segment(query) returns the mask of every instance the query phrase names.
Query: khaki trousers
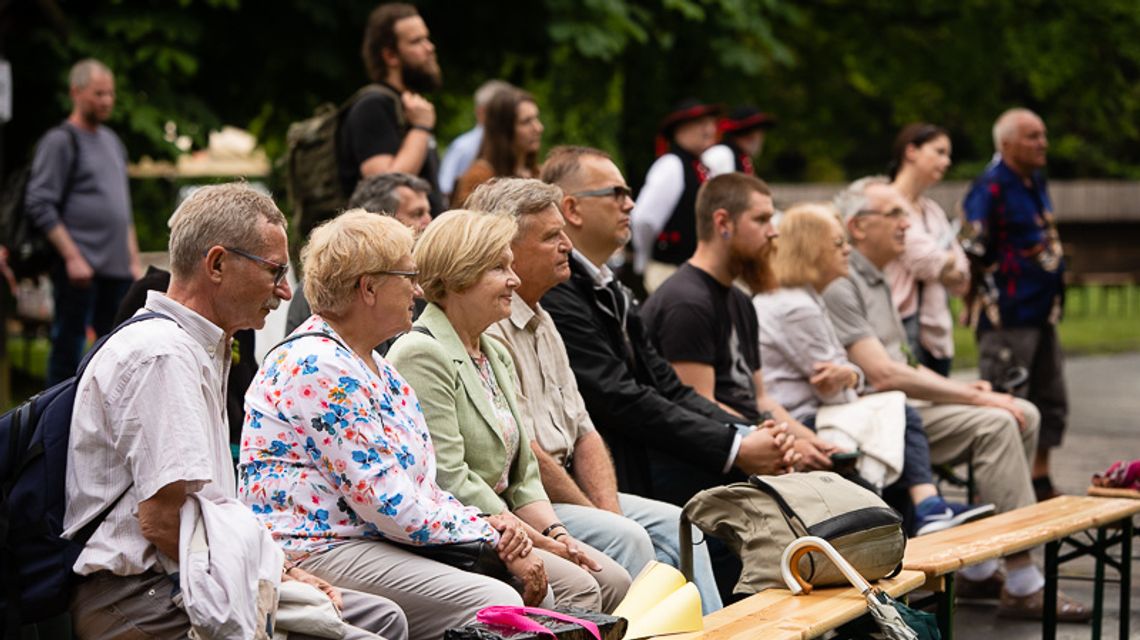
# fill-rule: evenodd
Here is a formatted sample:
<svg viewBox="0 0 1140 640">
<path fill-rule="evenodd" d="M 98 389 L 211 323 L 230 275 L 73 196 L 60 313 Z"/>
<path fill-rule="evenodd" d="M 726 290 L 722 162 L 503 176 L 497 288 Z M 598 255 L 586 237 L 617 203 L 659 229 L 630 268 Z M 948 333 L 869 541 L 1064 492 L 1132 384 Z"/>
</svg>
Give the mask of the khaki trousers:
<svg viewBox="0 0 1140 640">
<path fill-rule="evenodd" d="M 555 606 L 560 608 L 569 607 L 582 608 L 593 611 L 612 612 L 624 597 L 632 581 L 628 572 L 614 560 L 592 547 L 578 540 L 579 547 L 603 569 L 599 572 L 588 571 L 571 562 L 551 553 L 538 549 L 534 549 L 541 557 L 546 568 L 549 584 L 554 594 Z"/>
<path fill-rule="evenodd" d="M 409 639 L 438 640 L 447 629 L 462 626 L 473 621 L 478 610 L 491 605 L 522 605 L 522 597 L 512 586 L 493 578 L 464 571 L 417 555 L 395 546 L 372 540 L 359 540 L 339 545 L 328 551 L 313 555 L 299 563 L 301 568 L 337 586 L 377 595 L 394 601 L 403 611 L 407 619 Z"/>
<path fill-rule="evenodd" d="M 1020 399 L 1014 399 L 1026 417 L 1026 428 L 1020 432 L 1017 422 L 1009 412 L 996 408 L 949 404 L 935 404 L 915 407 L 921 415 L 929 441 L 931 463 L 936 464 L 955 464 L 972 460 L 978 492 L 988 502 L 992 502 L 999 513 L 1030 505 L 1036 502 L 1030 478 L 1029 463 L 1036 451 L 1041 415 L 1033 404 Z"/>
<path fill-rule="evenodd" d="M 191 629 L 187 614 L 172 601 L 173 584 L 166 575 L 155 572 L 131 576 L 117 576 L 108 572 L 101 572 L 81 579 L 73 595 L 70 608 L 74 636 L 81 639 L 127 639 L 132 640 L 155 639 L 185 639 Z M 407 640 L 407 624 L 403 614 L 395 604 L 381 597 L 342 589 L 343 609 L 342 616 L 350 626 L 344 640 Z M 291 633 L 290 640 L 302 640 L 310 637 Z"/>
</svg>

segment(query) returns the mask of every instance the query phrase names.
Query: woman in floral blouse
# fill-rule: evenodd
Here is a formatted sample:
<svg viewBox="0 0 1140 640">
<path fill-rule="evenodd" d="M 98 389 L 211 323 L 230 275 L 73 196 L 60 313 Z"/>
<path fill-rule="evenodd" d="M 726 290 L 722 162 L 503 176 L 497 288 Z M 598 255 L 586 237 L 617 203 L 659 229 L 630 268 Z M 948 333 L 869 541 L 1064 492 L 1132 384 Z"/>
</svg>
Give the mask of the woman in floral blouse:
<svg viewBox="0 0 1140 640">
<path fill-rule="evenodd" d="M 420 294 L 412 255 L 413 234 L 393 218 L 356 210 L 345 213 L 314 231 L 302 254 L 305 289 L 314 314 L 282 344 L 269 352 L 246 395 L 246 416 L 241 441 L 239 496 L 259 516 L 285 550 L 290 561 L 337 586 L 381 595 L 398 603 L 407 615 L 411 638 L 439 638 L 447 628 L 467 623 L 482 606 L 523 603 L 517 592 L 505 582 L 448 566 L 404 549 L 477 541 L 492 544 L 510 572 L 524 583 L 525 600 L 537 604 L 548 591 L 543 565 L 519 523 L 499 516 L 482 516 L 478 508 L 466 506 L 436 484 L 435 452 L 415 393 L 387 361 L 373 352 L 372 347 L 410 327 L 414 295 Z"/>
<path fill-rule="evenodd" d="M 543 558 L 557 605 L 609 611 L 619 603 L 630 583 L 629 574 L 611 558 L 575 539 L 558 520 L 543 488 L 536 459 L 518 414 L 514 366 L 506 348 L 484 332 L 490 325 L 510 315 L 512 293 L 520 281 L 511 268 L 513 260 L 510 244 L 518 228 L 513 216 L 452 210 L 435 219 L 420 238 L 414 252 L 427 305 L 414 330 L 399 339 L 388 354 L 392 363 L 416 390 L 437 451 L 440 484 L 462 501 L 509 520 L 524 522 L 538 554 Z"/>
</svg>

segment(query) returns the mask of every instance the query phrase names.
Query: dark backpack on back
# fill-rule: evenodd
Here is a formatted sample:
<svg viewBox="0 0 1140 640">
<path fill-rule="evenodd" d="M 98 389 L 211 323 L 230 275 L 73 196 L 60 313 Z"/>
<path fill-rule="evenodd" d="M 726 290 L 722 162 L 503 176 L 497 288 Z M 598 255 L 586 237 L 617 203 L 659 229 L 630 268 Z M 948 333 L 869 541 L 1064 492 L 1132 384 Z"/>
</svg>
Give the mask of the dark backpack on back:
<svg viewBox="0 0 1140 640">
<path fill-rule="evenodd" d="M 325 103 L 319 106 L 310 118 L 291 124 L 287 131 L 286 144 L 286 189 L 293 215 L 292 225 L 298 239 L 304 239 L 315 226 L 334 216 L 346 207 L 352 193 L 344 193 L 340 180 L 337 149 L 338 130 L 346 114 L 359 99 L 370 93 L 386 94 L 395 104 L 397 123 L 401 130 L 407 128 L 402 101 L 392 88 L 382 84 L 370 84 L 360 89 L 339 107 L 331 103 Z"/>
<path fill-rule="evenodd" d="M 25 208 L 26 189 L 31 173 L 31 162 L 10 175 L 5 185 L 0 206 L 0 241 L 9 251 L 8 264 L 17 279 L 33 278 L 48 271 L 57 252 L 42 231 L 37 228 L 26 213 Z M 75 132 L 62 124 L 55 128 L 64 130 L 69 138 L 72 157 L 68 173 L 65 180 L 59 207 L 61 214 L 66 207 L 78 165 L 79 149 Z"/>
<path fill-rule="evenodd" d="M 80 364 L 76 375 L 41 392 L 0 417 L 0 579 L 4 592 L 0 604 L 0 613 L 6 638 L 22 624 L 44 620 L 66 611 L 75 577 L 71 569 L 87 541 L 127 491 L 129 486 L 105 509 L 70 540 L 61 538 L 65 508 L 65 478 L 72 415 L 78 383 L 91 359 L 110 337 L 126 326 L 153 318 L 173 319 L 163 314 L 147 312 L 128 319 L 96 343 Z"/>
</svg>

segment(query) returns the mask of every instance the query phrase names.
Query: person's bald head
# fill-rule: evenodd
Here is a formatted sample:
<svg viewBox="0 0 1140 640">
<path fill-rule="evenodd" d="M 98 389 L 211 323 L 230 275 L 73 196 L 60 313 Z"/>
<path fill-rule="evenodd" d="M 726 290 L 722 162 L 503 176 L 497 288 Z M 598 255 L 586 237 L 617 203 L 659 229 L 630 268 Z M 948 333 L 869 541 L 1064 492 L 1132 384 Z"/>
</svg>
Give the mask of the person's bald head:
<svg viewBox="0 0 1140 640">
<path fill-rule="evenodd" d="M 995 148 L 1001 155 L 1003 162 L 1020 175 L 1027 177 L 1046 165 L 1048 144 L 1045 125 L 1042 119 L 1033 111 L 1023 108 L 1016 108 L 1005 111 L 994 123 L 993 134 Z"/>
</svg>

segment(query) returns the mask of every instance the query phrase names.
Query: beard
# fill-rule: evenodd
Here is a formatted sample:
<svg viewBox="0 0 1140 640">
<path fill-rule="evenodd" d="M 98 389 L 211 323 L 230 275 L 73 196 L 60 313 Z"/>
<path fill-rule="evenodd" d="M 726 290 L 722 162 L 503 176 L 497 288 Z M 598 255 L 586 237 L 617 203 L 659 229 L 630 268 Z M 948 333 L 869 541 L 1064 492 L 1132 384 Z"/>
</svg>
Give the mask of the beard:
<svg viewBox="0 0 1140 640">
<path fill-rule="evenodd" d="M 772 268 L 772 261 L 777 250 L 775 240 L 771 239 L 758 251 L 751 254 L 743 254 L 733 251 L 732 260 L 737 263 L 740 277 L 751 290 L 754 295 L 769 292 L 778 288 L 778 282 Z"/>
<path fill-rule="evenodd" d="M 402 70 L 402 79 L 406 89 L 415 93 L 421 94 L 436 91 L 442 87 L 442 77 L 438 65 L 421 66 L 405 65 Z"/>
</svg>

